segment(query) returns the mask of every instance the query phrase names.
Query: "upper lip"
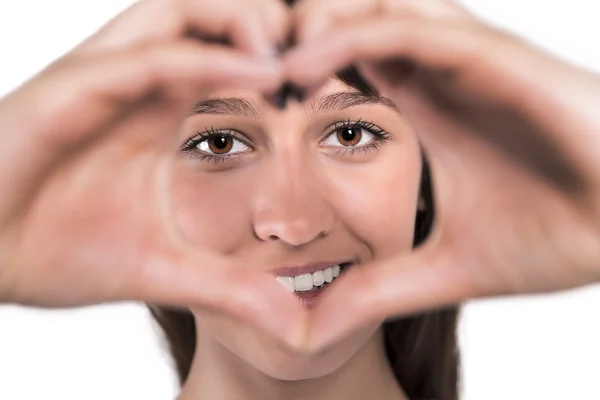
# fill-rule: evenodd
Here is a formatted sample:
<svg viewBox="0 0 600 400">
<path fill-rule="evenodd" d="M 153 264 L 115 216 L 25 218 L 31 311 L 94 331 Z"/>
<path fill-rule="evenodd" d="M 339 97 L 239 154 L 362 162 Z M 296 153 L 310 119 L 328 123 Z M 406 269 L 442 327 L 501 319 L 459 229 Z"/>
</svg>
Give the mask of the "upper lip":
<svg viewBox="0 0 600 400">
<path fill-rule="evenodd" d="M 291 266 L 287 266 L 276 268 L 271 271 L 274 275 L 282 277 L 288 277 L 295 276 L 312 273 L 321 270 L 337 265 L 348 264 L 352 261 L 344 260 L 346 261 L 322 262 L 317 262 L 303 265 Z"/>
</svg>

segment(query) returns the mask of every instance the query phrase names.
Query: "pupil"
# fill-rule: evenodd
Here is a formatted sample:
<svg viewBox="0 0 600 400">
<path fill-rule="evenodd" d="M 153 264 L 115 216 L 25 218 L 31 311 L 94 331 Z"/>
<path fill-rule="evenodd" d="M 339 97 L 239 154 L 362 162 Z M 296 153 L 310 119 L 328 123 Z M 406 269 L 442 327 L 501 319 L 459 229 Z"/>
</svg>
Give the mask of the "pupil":
<svg viewBox="0 0 600 400">
<path fill-rule="evenodd" d="M 227 138 L 223 136 L 219 137 L 214 139 L 214 143 L 215 147 L 221 150 L 226 148 L 228 144 Z"/>
<path fill-rule="evenodd" d="M 343 140 L 350 142 L 354 141 L 355 138 L 357 133 L 356 132 L 356 128 L 347 128 L 342 132 L 342 136 Z"/>
</svg>

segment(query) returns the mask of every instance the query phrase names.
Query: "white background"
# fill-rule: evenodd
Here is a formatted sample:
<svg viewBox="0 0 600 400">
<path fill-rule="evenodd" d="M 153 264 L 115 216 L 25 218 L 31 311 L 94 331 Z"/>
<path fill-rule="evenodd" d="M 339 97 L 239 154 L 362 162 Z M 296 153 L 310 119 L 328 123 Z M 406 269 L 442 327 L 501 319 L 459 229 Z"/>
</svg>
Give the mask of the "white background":
<svg viewBox="0 0 600 400">
<path fill-rule="evenodd" d="M 58 311 L 42 311 L 11 306 L 0 307 L 0 400 L 55 398 L 64 400 L 95 399 L 173 399 L 177 392 L 175 378 L 147 312 L 137 304 Z M 600 399 L 600 286 L 551 296 L 475 302 L 466 306 L 460 329 L 464 366 L 464 400 Z M 12 89 L 51 61 L 67 51 L 133 1 L 127 0 L 97 1 L 45 0 L 0 0 L 0 96 Z M 600 8 L 596 1 L 584 0 L 557 1 L 487 0 L 462 1 L 480 15 L 523 36 L 554 53 L 586 67 L 600 71 L 600 24 L 598 20 Z"/>
</svg>

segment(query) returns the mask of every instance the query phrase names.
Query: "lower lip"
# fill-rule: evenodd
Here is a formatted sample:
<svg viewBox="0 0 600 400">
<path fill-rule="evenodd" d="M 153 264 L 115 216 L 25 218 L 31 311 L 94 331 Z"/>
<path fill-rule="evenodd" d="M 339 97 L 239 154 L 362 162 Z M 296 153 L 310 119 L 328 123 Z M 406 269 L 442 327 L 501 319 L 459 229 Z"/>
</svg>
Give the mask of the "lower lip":
<svg viewBox="0 0 600 400">
<path fill-rule="evenodd" d="M 331 284 L 323 285 L 320 289 L 313 291 L 309 292 L 297 293 L 296 294 L 299 298 L 302 304 L 305 308 L 309 309 L 313 308 L 316 304 L 318 298 L 327 288 Z"/>
</svg>

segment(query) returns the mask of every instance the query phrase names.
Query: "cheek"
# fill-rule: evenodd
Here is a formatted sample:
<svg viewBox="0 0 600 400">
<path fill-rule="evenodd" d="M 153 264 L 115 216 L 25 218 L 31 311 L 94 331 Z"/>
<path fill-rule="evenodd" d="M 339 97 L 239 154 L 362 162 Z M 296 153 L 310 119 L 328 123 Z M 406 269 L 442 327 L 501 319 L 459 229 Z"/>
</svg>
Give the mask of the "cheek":
<svg viewBox="0 0 600 400">
<path fill-rule="evenodd" d="M 172 221 L 178 234 L 192 245 L 201 247 L 222 253 L 228 253 L 234 251 L 244 237 L 248 235 L 249 224 L 248 207 L 244 207 L 243 199 L 247 199 L 250 193 L 252 181 L 230 171 L 219 173 L 202 173 L 191 170 L 189 166 L 178 165 L 172 176 L 169 205 Z"/>
<path fill-rule="evenodd" d="M 386 154 L 386 158 L 382 157 L 370 164 L 352 166 L 351 170 L 346 168 L 342 171 L 330 171 L 328 179 L 329 193 L 336 192 L 333 196 L 334 206 L 345 224 L 381 256 L 412 248 L 416 212 L 420 181 L 420 157 L 396 157 L 392 154 Z"/>
</svg>

